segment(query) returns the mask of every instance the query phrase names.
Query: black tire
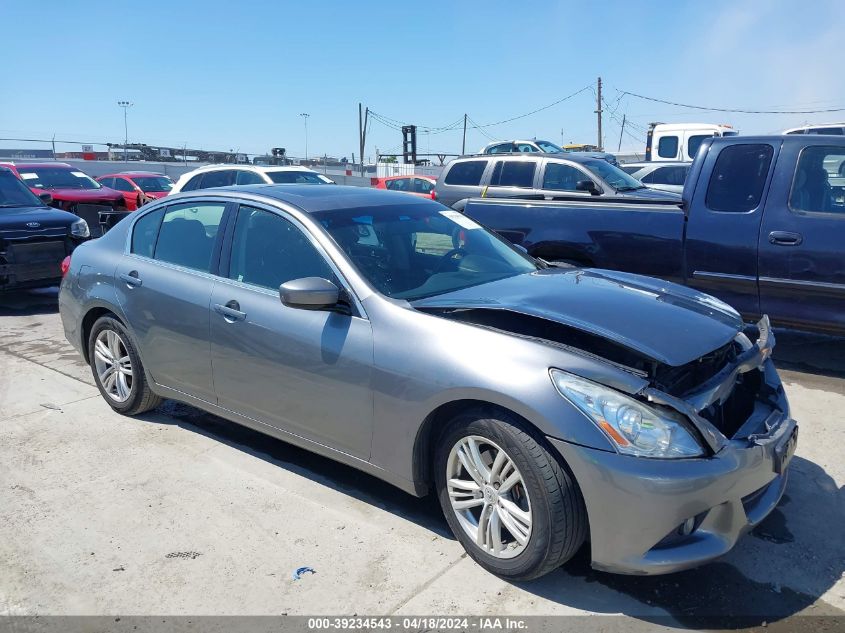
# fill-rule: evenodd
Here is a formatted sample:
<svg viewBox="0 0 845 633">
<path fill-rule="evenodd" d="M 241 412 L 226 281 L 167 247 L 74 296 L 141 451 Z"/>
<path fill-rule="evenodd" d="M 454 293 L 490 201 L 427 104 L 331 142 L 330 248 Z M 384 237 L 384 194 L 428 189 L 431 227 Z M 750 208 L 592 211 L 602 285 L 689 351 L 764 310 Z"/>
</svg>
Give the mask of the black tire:
<svg viewBox="0 0 845 633">
<path fill-rule="evenodd" d="M 99 318 L 94 324 L 91 330 L 88 342 L 89 362 L 95 382 L 105 401 L 116 411 L 124 415 L 132 416 L 140 414 L 156 407 L 162 402 L 162 398 L 156 394 L 150 389 L 142 363 L 133 340 L 124 326 L 116 318 L 107 315 Z M 96 368 L 95 359 L 95 344 L 98 336 L 105 330 L 111 330 L 118 335 L 130 359 L 132 370 L 132 379 L 128 397 L 124 402 L 119 402 L 109 395 L 101 381 Z"/>
<path fill-rule="evenodd" d="M 541 435 L 519 420 L 498 411 L 486 413 L 477 411 L 458 416 L 445 427 L 435 447 L 434 465 L 437 492 L 441 507 L 452 531 L 470 556 L 484 568 L 494 574 L 510 580 L 529 580 L 551 572 L 569 560 L 585 542 L 588 532 L 588 522 L 585 505 L 578 485 L 566 466 L 552 455 Z M 491 440 L 503 449 L 519 470 L 531 505 L 531 532 L 523 550 L 512 558 L 499 558 L 483 550 L 465 531 L 452 507 L 446 484 L 448 458 L 453 447 L 461 438 L 479 436 Z"/>
</svg>

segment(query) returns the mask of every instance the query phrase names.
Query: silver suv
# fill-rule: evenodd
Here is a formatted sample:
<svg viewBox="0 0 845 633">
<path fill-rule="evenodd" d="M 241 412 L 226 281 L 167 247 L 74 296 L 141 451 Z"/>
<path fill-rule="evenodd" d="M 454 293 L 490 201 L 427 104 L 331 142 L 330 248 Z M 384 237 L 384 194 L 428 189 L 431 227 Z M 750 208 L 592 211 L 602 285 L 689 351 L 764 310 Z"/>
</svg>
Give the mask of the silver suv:
<svg viewBox="0 0 845 633">
<path fill-rule="evenodd" d="M 665 192 L 653 191 L 615 166 L 602 159 L 572 153 L 562 154 L 517 154 L 467 156 L 456 159 L 447 165 L 439 177 L 435 189 L 435 198 L 445 205 L 460 209 L 464 200 L 485 195 L 500 197 L 555 197 L 628 196 L 666 199 L 675 195 Z"/>
</svg>

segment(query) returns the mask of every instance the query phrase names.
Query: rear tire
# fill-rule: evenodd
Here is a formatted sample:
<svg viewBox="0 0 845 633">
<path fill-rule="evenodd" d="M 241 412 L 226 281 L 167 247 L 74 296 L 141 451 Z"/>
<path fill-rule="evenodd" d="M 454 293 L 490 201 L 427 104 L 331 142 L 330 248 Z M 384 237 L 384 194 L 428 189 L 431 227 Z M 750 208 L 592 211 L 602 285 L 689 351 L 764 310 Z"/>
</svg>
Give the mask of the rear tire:
<svg viewBox="0 0 845 633">
<path fill-rule="evenodd" d="M 131 416 L 145 412 L 158 406 L 163 400 L 150 389 L 143 366 L 134 343 L 125 327 L 113 316 L 102 316 L 94 324 L 89 335 L 88 348 L 90 364 L 96 385 L 106 402 L 118 413 Z"/>
<path fill-rule="evenodd" d="M 439 436 L 434 460 L 436 486 L 441 507 L 454 534 L 472 558 L 491 573 L 512 580 L 529 580 L 550 572 L 569 560 L 586 540 L 588 529 L 586 510 L 579 488 L 567 468 L 550 453 L 541 437 L 520 421 L 498 412 L 492 417 L 476 412 L 461 415 L 450 422 Z M 479 526 L 483 527 L 483 536 L 479 537 Z"/>
</svg>

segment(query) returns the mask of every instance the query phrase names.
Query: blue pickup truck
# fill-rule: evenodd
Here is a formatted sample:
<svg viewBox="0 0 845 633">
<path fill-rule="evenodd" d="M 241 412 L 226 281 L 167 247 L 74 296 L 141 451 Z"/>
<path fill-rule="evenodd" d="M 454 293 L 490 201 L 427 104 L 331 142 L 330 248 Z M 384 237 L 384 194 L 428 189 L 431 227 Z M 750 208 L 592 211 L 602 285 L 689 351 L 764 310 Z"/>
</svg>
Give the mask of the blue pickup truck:
<svg viewBox="0 0 845 633">
<path fill-rule="evenodd" d="M 599 200 L 553 200 L 473 199 L 464 206 L 464 213 L 546 261 L 619 270 L 658 277 L 700 289 L 732 305 L 749 320 L 767 313 L 775 325 L 845 334 L 845 138 L 838 136 L 788 136 L 737 136 L 708 139 L 702 143 L 687 178 L 680 205 L 666 201 L 644 204 Z"/>
</svg>

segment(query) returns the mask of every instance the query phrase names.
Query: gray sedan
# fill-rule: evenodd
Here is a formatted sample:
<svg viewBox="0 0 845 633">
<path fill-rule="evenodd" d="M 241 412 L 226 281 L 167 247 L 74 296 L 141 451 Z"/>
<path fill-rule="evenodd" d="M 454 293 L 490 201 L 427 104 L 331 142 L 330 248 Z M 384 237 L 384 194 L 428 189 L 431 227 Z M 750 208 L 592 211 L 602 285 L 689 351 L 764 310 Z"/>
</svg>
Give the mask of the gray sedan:
<svg viewBox="0 0 845 633">
<path fill-rule="evenodd" d="M 658 280 L 610 271 L 556 268 L 534 260 L 464 216 L 431 200 L 364 188 L 263 185 L 202 191 L 165 198 L 140 209 L 98 240 L 77 247 L 61 285 L 60 308 L 66 336 L 90 364 L 103 399 L 118 413 L 137 416 L 170 397 L 338 460 L 420 496 L 434 490 L 456 537 L 481 566 L 508 579 L 533 579 L 563 564 L 589 539 L 593 567 L 623 573 L 664 573 L 699 565 L 721 555 L 774 508 L 783 493 L 798 431 L 770 356 L 773 340 L 765 319 L 747 337 L 737 312 L 711 297 Z"/>
</svg>

